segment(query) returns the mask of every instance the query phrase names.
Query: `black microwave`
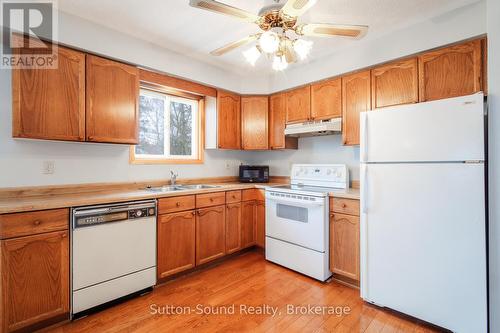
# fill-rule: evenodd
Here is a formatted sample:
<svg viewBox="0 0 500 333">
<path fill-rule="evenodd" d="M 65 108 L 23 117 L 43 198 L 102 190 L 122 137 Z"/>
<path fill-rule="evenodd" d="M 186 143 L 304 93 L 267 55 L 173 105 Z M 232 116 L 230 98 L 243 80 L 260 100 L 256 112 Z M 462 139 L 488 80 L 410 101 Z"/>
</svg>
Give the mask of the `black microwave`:
<svg viewBox="0 0 500 333">
<path fill-rule="evenodd" d="M 269 166 L 260 166 L 240 165 L 239 170 L 239 181 L 245 183 L 260 183 L 269 182 Z"/>
</svg>

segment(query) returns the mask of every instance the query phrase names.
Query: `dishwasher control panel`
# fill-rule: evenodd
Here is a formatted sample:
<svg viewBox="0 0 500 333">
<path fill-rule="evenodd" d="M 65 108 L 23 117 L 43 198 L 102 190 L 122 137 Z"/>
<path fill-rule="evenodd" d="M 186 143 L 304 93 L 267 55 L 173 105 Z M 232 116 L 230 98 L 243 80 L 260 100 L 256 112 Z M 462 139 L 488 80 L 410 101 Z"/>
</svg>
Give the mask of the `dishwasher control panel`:
<svg viewBox="0 0 500 333">
<path fill-rule="evenodd" d="M 128 205 L 118 204 L 77 208 L 73 209 L 73 227 L 76 228 L 96 225 L 113 222 L 117 222 L 156 216 L 156 201 L 149 201 L 147 202 L 141 202 Z"/>
</svg>

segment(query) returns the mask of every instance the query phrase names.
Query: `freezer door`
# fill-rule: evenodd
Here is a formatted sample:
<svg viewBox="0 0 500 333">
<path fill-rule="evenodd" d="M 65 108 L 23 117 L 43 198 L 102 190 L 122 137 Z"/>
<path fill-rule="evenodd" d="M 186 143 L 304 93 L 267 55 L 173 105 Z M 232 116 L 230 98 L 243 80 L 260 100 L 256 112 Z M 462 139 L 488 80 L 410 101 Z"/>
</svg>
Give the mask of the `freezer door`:
<svg viewBox="0 0 500 333">
<path fill-rule="evenodd" d="M 484 189 L 484 164 L 468 164 L 460 163 L 438 164 L 423 163 L 419 164 L 363 164 L 361 172 L 361 293 L 364 300 L 396 310 L 456 332 L 486 332 L 487 309 L 486 292 L 485 198 Z"/>
<path fill-rule="evenodd" d="M 360 118 L 361 134 L 361 142 L 360 155 L 362 162 L 461 161 L 472 160 L 484 160 L 484 98 L 482 93 L 472 95 L 423 103 L 386 108 L 362 113 Z"/>
</svg>

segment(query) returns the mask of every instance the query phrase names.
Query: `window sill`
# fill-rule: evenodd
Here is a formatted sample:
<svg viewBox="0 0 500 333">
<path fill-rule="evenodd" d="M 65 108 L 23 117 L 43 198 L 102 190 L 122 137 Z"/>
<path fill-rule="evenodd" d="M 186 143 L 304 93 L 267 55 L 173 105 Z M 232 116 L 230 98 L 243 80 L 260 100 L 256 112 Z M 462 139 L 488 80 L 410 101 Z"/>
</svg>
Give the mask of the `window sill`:
<svg viewBox="0 0 500 333">
<path fill-rule="evenodd" d="M 192 159 L 181 160 L 179 159 L 134 159 L 136 160 L 131 160 L 130 159 L 129 164 L 143 165 L 147 165 L 149 164 L 153 165 L 158 164 L 203 164 L 204 162 L 203 160 L 199 159 L 194 160 Z"/>
</svg>

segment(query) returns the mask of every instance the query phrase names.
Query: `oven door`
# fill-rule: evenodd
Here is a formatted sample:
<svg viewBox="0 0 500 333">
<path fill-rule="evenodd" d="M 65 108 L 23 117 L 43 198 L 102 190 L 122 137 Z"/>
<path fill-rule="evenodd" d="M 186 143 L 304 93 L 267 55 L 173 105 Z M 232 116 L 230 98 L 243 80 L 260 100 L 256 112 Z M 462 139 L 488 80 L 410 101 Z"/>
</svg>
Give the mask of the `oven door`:
<svg viewBox="0 0 500 333">
<path fill-rule="evenodd" d="M 297 245 L 320 252 L 326 252 L 328 232 L 328 223 L 327 219 L 328 215 L 328 197 L 322 197 L 287 194 L 278 192 L 266 191 L 266 236 Z"/>
</svg>

